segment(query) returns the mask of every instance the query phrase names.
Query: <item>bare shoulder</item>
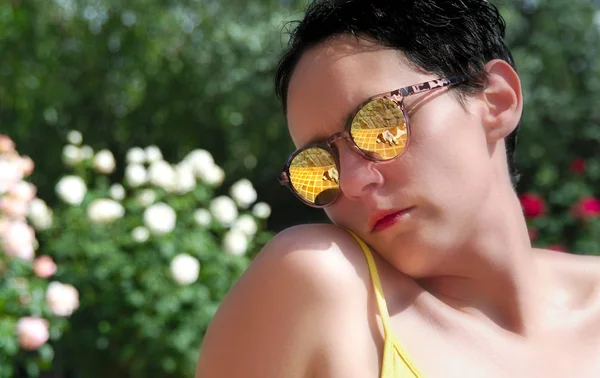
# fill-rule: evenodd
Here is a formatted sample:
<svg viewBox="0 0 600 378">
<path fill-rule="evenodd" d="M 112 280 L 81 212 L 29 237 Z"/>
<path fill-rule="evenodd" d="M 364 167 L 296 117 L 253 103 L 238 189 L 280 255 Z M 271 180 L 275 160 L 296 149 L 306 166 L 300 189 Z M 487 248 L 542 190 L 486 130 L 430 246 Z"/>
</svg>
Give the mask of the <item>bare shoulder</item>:
<svg viewBox="0 0 600 378">
<path fill-rule="evenodd" d="M 245 376 L 249 378 L 290 377 L 307 377 L 313 375 L 312 365 L 329 327 L 335 322 L 335 318 L 344 312 L 346 299 L 356 290 L 364 290 L 364 282 L 369 276 L 361 249 L 349 233 L 338 227 L 331 225 L 305 225 L 287 229 L 273 238 L 264 248 L 228 294 L 211 322 L 203 343 L 197 368 L 197 377 L 208 378 Z"/>
<path fill-rule="evenodd" d="M 332 274 L 343 274 L 351 271 L 357 260 L 364 261 L 364 256 L 358 244 L 348 232 L 338 226 L 326 224 L 311 224 L 292 227 L 276 235 L 256 258 L 251 269 L 255 266 L 261 266 L 274 260 L 278 262 L 284 262 L 298 269 L 309 266 L 309 272 L 317 278 L 325 278 Z M 319 273 L 325 273 L 326 277 L 320 277 Z M 334 266 L 334 272 L 330 270 Z M 326 270 L 320 272 L 320 268 Z"/>
<path fill-rule="evenodd" d="M 567 277 L 579 277 L 584 280 L 591 280 L 600 282 L 600 256 L 584 255 L 553 251 L 554 250 L 537 249 L 542 262 L 551 266 L 558 273 Z"/>
<path fill-rule="evenodd" d="M 574 254 L 549 250 L 536 250 L 539 252 L 540 260 L 543 264 L 551 269 L 560 285 L 570 290 L 576 304 L 580 309 L 593 310 L 600 316 L 600 256 Z"/>
</svg>

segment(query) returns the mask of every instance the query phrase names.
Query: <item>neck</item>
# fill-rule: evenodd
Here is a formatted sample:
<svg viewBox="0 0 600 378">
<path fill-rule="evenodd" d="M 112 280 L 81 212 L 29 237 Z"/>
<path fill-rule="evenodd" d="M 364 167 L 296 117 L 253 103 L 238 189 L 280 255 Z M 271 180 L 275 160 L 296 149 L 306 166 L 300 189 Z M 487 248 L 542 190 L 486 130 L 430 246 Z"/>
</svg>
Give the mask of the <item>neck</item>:
<svg viewBox="0 0 600 378">
<path fill-rule="evenodd" d="M 540 304 L 544 283 L 544 276 L 537 265 L 518 200 L 512 193 L 502 198 L 495 197 L 494 201 L 489 201 L 490 209 L 482 209 L 481 218 L 474 222 L 476 226 L 468 240 L 449 256 L 460 256 L 449 263 L 445 263 L 431 275 L 418 281 L 424 288 L 445 304 L 461 312 L 495 324 L 508 331 L 523 335 L 532 333 L 538 325 L 542 311 Z M 497 212 L 498 202 L 508 205 L 501 212 Z"/>
</svg>

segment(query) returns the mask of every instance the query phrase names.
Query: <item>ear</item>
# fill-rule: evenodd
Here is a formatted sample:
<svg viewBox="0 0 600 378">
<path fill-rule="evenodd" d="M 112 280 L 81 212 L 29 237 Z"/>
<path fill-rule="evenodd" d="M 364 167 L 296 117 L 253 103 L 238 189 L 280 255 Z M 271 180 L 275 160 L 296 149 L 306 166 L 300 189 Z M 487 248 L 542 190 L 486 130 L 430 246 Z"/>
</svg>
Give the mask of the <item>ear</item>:
<svg viewBox="0 0 600 378">
<path fill-rule="evenodd" d="M 505 138 L 516 128 L 521 118 L 523 106 L 520 80 L 516 72 L 506 61 L 497 59 L 491 61 L 486 64 L 485 68 L 488 74 L 488 80 L 486 88 L 482 91 L 482 98 L 484 106 L 482 119 L 485 130 L 488 143 L 493 143 Z"/>
</svg>

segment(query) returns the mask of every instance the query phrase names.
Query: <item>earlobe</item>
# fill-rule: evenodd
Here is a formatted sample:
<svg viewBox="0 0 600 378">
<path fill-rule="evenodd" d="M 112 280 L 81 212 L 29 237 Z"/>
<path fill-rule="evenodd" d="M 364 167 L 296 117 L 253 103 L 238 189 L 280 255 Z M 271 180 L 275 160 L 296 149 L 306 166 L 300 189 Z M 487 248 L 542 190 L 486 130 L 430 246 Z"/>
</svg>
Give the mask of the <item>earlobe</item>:
<svg viewBox="0 0 600 378">
<path fill-rule="evenodd" d="M 491 61 L 486 64 L 485 68 L 488 74 L 488 78 L 486 87 L 483 91 L 484 114 L 482 118 L 487 137 L 488 143 L 493 143 L 505 138 L 515 129 L 519 122 L 522 114 L 523 104 L 520 80 L 516 72 L 508 63 L 503 60 L 496 59 Z"/>
</svg>

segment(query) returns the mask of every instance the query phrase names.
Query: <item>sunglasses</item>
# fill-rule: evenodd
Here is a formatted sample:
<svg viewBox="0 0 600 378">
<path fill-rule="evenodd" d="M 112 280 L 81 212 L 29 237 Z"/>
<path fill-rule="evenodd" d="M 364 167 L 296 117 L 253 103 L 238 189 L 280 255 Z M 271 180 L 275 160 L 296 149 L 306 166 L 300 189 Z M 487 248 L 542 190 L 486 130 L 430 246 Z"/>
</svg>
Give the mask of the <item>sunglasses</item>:
<svg viewBox="0 0 600 378">
<path fill-rule="evenodd" d="M 343 131 L 331 135 L 326 141 L 312 144 L 297 150 L 288 159 L 279 176 L 279 182 L 289 188 L 303 203 L 316 208 L 324 208 L 333 204 L 341 194 L 339 154 L 335 143 L 338 139 L 347 139 L 354 150 L 364 158 L 374 162 L 390 161 L 400 156 L 407 149 L 410 135 L 410 123 L 403 99 L 415 94 L 464 82 L 468 79 L 465 75 L 448 78 L 434 80 L 402 88 L 374 96 L 365 101 L 349 118 Z"/>
</svg>

